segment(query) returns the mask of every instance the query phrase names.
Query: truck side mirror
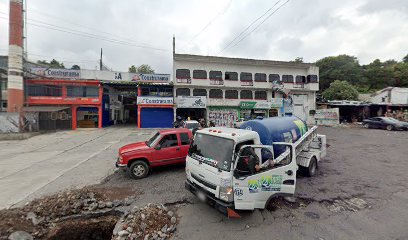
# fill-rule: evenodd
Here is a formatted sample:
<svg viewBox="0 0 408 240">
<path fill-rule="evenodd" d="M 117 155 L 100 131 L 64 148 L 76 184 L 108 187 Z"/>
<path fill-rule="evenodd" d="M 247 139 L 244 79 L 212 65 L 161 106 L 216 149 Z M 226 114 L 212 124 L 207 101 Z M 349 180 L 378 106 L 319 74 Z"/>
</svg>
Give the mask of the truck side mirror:
<svg viewBox="0 0 408 240">
<path fill-rule="evenodd" d="M 158 143 L 155 147 L 155 150 L 160 150 L 161 149 L 161 145 L 159 144 Z"/>
</svg>

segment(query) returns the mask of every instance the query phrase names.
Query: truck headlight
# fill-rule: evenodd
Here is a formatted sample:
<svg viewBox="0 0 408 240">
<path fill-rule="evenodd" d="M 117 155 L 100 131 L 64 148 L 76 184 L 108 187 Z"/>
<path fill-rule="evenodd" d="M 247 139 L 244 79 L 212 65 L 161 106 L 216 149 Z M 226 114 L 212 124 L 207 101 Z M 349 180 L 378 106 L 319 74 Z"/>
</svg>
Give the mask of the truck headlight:
<svg viewBox="0 0 408 240">
<path fill-rule="evenodd" d="M 233 200 L 233 188 L 231 187 L 220 187 L 219 194 L 219 198 L 224 201 L 227 202 L 232 202 Z"/>
</svg>

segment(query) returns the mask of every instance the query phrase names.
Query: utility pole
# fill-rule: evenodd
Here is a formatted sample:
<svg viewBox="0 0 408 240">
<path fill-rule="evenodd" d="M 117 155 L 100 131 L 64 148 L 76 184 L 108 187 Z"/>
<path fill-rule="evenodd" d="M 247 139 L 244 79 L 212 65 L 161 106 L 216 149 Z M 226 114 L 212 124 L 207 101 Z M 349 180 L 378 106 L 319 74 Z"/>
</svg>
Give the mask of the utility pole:
<svg viewBox="0 0 408 240">
<path fill-rule="evenodd" d="M 102 65 L 103 67 L 102 58 L 103 52 L 101 51 L 103 51 L 101 47 L 100 56 L 100 71 L 102 71 Z"/>
</svg>

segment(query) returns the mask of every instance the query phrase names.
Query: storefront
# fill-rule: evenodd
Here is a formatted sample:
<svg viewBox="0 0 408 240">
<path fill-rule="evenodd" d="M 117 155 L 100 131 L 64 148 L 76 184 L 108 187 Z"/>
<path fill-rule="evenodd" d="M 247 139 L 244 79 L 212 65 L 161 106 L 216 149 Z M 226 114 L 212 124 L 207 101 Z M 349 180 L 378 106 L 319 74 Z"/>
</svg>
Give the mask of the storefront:
<svg viewBox="0 0 408 240">
<path fill-rule="evenodd" d="M 176 100 L 176 106 L 177 104 L 176 112 L 176 116 L 179 116 L 183 118 L 181 119 L 186 119 L 190 118 L 192 120 L 206 119 L 206 112 L 207 98 L 204 96 L 178 96 Z"/>
<path fill-rule="evenodd" d="M 208 108 L 208 120 L 214 122 L 215 126 L 220 127 L 234 127 L 234 123 L 239 119 L 239 107 L 216 106 L 215 106 Z"/>
<path fill-rule="evenodd" d="M 25 85 L 27 95 L 26 100 L 28 106 L 27 111 L 33 112 L 36 106 L 38 110 L 39 129 L 46 128 L 46 124 L 54 124 L 56 130 L 61 129 L 67 129 L 69 124 L 71 129 L 75 129 L 78 127 L 93 127 L 102 128 L 102 89 L 101 84 L 97 81 L 72 80 L 50 79 L 39 79 L 35 80 L 26 80 Z M 50 111 L 45 111 L 47 109 Z"/>
<path fill-rule="evenodd" d="M 174 109 L 173 97 L 166 97 L 144 96 L 137 96 L 138 122 L 138 128 L 171 128 L 173 125 Z"/>
</svg>

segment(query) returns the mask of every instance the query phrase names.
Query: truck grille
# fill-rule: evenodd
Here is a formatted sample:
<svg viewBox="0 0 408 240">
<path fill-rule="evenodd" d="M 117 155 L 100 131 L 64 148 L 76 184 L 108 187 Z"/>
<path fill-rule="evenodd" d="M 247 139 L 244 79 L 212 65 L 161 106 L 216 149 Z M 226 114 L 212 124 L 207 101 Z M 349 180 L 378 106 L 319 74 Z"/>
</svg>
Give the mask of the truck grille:
<svg viewBox="0 0 408 240">
<path fill-rule="evenodd" d="M 216 190 L 216 185 L 215 185 L 204 180 L 198 176 L 192 173 L 191 174 L 191 175 L 195 180 L 204 185 L 214 190 Z"/>
</svg>

